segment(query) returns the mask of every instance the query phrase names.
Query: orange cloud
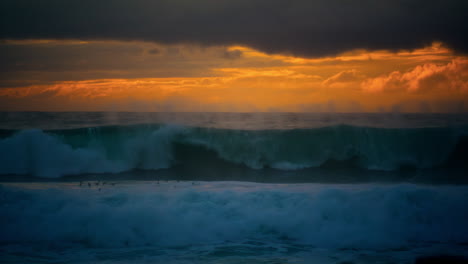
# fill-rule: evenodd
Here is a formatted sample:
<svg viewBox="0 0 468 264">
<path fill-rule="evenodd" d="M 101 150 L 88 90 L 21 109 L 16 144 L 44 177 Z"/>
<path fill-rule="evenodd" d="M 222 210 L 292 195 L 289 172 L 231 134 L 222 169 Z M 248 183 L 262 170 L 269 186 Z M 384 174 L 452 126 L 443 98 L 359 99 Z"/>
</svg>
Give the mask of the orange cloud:
<svg viewBox="0 0 468 264">
<path fill-rule="evenodd" d="M 415 68 L 406 72 L 395 71 L 389 74 L 366 80 L 362 83 L 362 87 L 365 91 L 374 92 L 378 92 L 399 91 L 404 90 L 410 92 L 420 92 L 439 89 L 448 92 L 468 93 L 468 59 L 462 58 L 458 58 L 445 65 L 439 65 L 432 63 L 428 63 L 416 66 Z"/>
<path fill-rule="evenodd" d="M 350 69 L 352 70 L 348 70 L 342 71 L 330 77 L 324 81 L 323 80 L 323 85 L 329 86 L 334 85 L 345 84 L 353 82 L 362 81 L 366 76 L 359 71 L 355 69 Z"/>
<path fill-rule="evenodd" d="M 332 111 L 348 112 L 363 111 L 367 112 L 382 111 L 445 111 L 462 111 L 468 104 L 468 68 L 468 58 L 456 56 L 448 49 L 437 43 L 422 49 L 398 52 L 357 50 L 332 57 L 310 59 L 281 55 L 269 55 L 247 47 L 216 47 L 203 49 L 186 46 L 176 46 L 139 43 L 102 42 L 96 43 L 79 43 L 79 49 L 84 55 L 44 62 L 51 64 L 41 72 L 40 68 L 28 72 L 29 66 L 18 70 L 18 76 L 26 76 L 32 80 L 23 85 L 10 85 L 5 81 L 0 90 L 0 110 L 15 111 L 33 110 L 46 111 L 213 111 Z M 49 51 L 56 51 L 55 46 L 60 46 L 64 51 L 76 49 L 78 44 L 56 42 L 50 43 L 14 43 L 9 45 L 20 45 L 24 48 L 30 45 L 47 46 Z M 11 84 L 22 78 L 11 74 Z M 115 56 L 115 52 L 125 51 L 126 57 Z M 456 108 L 446 108 L 455 101 L 460 102 Z M 84 59 L 90 62 L 82 67 L 78 60 Z M 43 63 L 41 56 L 34 60 L 39 66 Z M 107 52 L 104 57 L 102 50 Z"/>
</svg>

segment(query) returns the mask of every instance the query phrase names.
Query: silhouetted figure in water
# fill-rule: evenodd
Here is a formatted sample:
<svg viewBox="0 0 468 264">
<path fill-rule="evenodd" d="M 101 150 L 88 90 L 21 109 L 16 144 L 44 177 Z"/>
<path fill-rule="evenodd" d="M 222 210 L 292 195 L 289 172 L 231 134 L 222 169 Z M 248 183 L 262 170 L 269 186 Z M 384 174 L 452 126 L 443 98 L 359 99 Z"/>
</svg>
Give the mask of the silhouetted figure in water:
<svg viewBox="0 0 468 264">
<path fill-rule="evenodd" d="M 82 183 L 83 184 L 81 180 L 79 186 L 82 187 Z"/>
<path fill-rule="evenodd" d="M 99 181 L 98 180 L 95 184 L 97 187 L 99 185 Z"/>
<path fill-rule="evenodd" d="M 91 188 L 91 183 L 88 182 L 88 187 Z"/>
</svg>

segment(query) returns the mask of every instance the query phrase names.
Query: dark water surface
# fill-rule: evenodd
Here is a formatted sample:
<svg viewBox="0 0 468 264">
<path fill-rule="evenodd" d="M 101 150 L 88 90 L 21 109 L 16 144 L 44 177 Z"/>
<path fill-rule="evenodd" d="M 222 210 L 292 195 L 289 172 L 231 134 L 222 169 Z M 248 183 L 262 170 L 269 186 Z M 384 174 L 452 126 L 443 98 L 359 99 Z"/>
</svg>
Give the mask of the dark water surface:
<svg viewBox="0 0 468 264">
<path fill-rule="evenodd" d="M 417 257 L 431 255 L 468 255 L 468 210 L 468 116 L 443 114 L 331 114 L 265 113 L 17 113 L 0 113 L 0 258 L 2 263 L 413 263 Z"/>
</svg>

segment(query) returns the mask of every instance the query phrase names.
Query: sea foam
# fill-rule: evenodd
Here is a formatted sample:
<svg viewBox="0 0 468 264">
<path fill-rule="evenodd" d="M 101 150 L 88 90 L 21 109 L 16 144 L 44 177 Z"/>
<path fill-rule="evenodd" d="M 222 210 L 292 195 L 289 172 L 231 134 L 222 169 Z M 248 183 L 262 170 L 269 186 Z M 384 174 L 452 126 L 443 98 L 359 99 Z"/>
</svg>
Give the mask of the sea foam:
<svg viewBox="0 0 468 264">
<path fill-rule="evenodd" d="M 59 188 L 44 184 L 24 184 L 20 187 L 4 186 L 0 189 L 0 210 L 2 214 L 0 221 L 0 242 L 10 244 L 43 243 L 53 245 L 79 245 L 89 247 L 106 248 L 142 246 L 179 246 L 251 240 L 282 241 L 328 248 L 340 248 L 383 249 L 409 247 L 426 243 L 439 243 L 458 244 L 468 242 L 468 213 L 466 209 L 467 187 L 435 187 L 411 185 L 319 185 L 315 184 L 283 185 L 227 182 L 195 183 L 162 182 L 158 184 L 119 184 L 115 186 L 99 186 L 103 189 L 99 191 L 95 188 L 68 186 Z"/>
</svg>

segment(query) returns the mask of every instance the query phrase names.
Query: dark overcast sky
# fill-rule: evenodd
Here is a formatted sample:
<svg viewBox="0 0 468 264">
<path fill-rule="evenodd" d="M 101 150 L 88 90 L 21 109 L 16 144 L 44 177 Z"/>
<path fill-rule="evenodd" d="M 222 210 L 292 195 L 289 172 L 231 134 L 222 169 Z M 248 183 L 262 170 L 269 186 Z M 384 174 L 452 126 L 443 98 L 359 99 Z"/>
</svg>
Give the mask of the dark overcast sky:
<svg viewBox="0 0 468 264">
<path fill-rule="evenodd" d="M 302 0 L 298 1 L 282 0 L 171 0 L 161 1 L 139 0 L 1 0 L 0 5 L 0 39 L 31 39 L 35 38 L 48 39 L 103 39 L 152 41 L 163 43 L 192 43 L 204 45 L 227 45 L 236 44 L 245 45 L 271 53 L 285 53 L 301 56 L 320 56 L 331 55 L 356 48 L 397 50 L 418 48 L 434 41 L 441 41 L 458 52 L 466 53 L 468 49 L 468 0 Z"/>
</svg>

